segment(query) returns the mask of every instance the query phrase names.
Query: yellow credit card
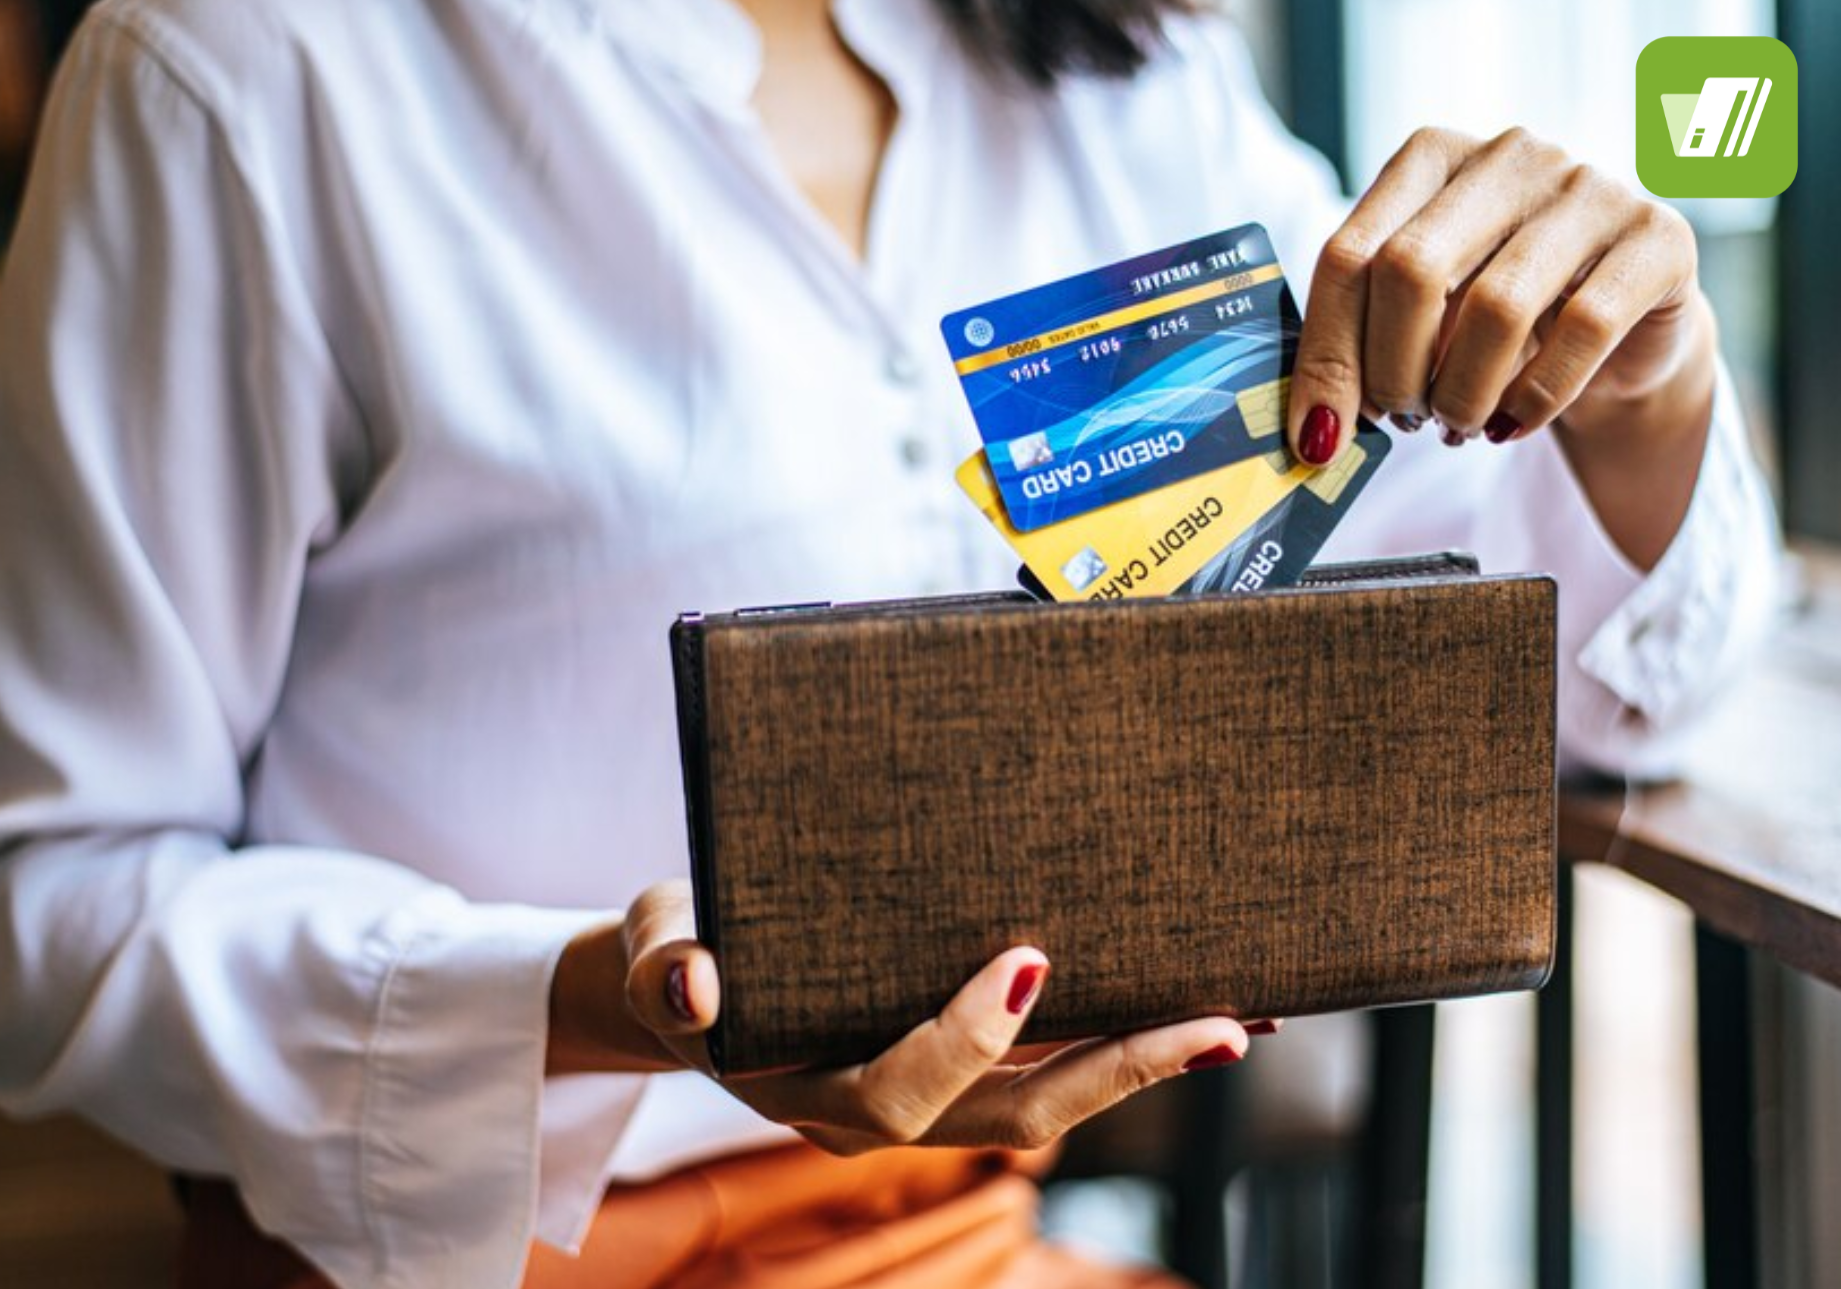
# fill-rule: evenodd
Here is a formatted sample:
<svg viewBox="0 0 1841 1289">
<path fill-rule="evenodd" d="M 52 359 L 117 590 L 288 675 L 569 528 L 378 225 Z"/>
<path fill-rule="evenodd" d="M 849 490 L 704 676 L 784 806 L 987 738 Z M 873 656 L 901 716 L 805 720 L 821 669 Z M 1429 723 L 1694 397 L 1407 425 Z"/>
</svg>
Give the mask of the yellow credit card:
<svg viewBox="0 0 1841 1289">
<path fill-rule="evenodd" d="M 1056 600 L 1101 600 L 1219 591 L 1237 591 L 1294 582 L 1391 446 L 1384 434 L 1365 425 L 1333 465 L 1321 471 L 1295 462 L 1283 445 L 1260 457 L 1240 461 L 1087 512 L 1069 520 L 1021 533 L 1011 524 L 984 451 L 973 454 L 956 471 L 957 482 Z"/>
</svg>

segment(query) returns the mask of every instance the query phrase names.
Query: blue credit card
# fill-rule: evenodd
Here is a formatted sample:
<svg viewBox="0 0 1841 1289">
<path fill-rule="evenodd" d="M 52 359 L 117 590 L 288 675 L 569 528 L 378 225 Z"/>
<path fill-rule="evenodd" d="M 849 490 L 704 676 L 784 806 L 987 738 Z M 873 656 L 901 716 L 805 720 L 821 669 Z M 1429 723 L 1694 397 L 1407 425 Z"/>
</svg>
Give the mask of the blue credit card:
<svg viewBox="0 0 1841 1289">
<path fill-rule="evenodd" d="M 1013 528 L 1032 531 L 1281 447 L 1285 393 L 1299 329 L 1299 315 L 1264 227 L 1249 224 L 953 313 L 941 327 L 983 440 L 987 463 Z"/>
</svg>

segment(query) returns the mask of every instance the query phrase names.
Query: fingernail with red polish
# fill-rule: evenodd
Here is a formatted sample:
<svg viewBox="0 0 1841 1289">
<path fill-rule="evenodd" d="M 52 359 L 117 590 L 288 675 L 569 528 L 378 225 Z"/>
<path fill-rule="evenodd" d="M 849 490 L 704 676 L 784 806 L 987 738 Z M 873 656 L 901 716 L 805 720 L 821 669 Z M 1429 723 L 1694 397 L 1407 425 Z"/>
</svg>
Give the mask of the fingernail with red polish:
<svg viewBox="0 0 1841 1289">
<path fill-rule="evenodd" d="M 1225 1065 L 1241 1060 L 1244 1054 L 1229 1045 L 1223 1044 L 1197 1054 L 1189 1059 L 1183 1066 L 1184 1073 Z"/>
<path fill-rule="evenodd" d="M 693 1022 L 696 1018 L 688 995 L 687 967 L 681 962 L 672 965 L 667 974 L 666 991 L 668 1002 L 674 1012 L 683 1020 Z"/>
<path fill-rule="evenodd" d="M 1043 964 L 1030 964 L 1019 970 L 1013 980 L 1007 1000 L 1007 1008 L 1012 1014 L 1021 1015 L 1034 1000 L 1047 973 L 1047 967 Z"/>
<path fill-rule="evenodd" d="M 1246 1033 L 1253 1036 L 1265 1036 L 1277 1033 L 1279 1027 L 1276 1021 L 1265 1019 L 1244 1022 L 1242 1026 Z"/>
<path fill-rule="evenodd" d="M 1502 444 L 1519 435 L 1523 429 L 1522 423 L 1500 410 L 1490 416 L 1484 426 L 1484 434 L 1493 444 Z"/>
<path fill-rule="evenodd" d="M 1299 456 L 1304 462 L 1313 466 L 1327 465 L 1334 455 L 1340 438 L 1340 421 L 1336 412 L 1327 406 L 1319 404 L 1310 410 L 1303 425 L 1299 442 Z"/>
<path fill-rule="evenodd" d="M 1445 446 L 1452 448 L 1462 447 L 1467 441 L 1467 437 L 1461 430 L 1448 426 L 1442 426 L 1442 440 Z"/>
<path fill-rule="evenodd" d="M 1426 422 L 1427 418 L 1420 415 L 1409 413 L 1393 413 L 1390 418 L 1398 428 L 1407 433 L 1414 433 L 1420 430 Z"/>
</svg>

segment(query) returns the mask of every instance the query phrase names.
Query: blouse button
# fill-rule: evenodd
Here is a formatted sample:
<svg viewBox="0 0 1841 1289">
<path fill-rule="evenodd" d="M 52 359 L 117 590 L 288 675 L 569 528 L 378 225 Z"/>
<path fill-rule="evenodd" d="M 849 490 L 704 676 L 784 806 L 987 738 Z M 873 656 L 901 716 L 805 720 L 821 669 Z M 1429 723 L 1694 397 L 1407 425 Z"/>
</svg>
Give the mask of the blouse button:
<svg viewBox="0 0 1841 1289">
<path fill-rule="evenodd" d="M 912 355 L 904 349 L 893 349 L 888 352 L 885 361 L 885 371 L 889 380 L 899 385 L 908 386 L 916 382 L 920 374 L 918 364 Z"/>
<path fill-rule="evenodd" d="M 910 469 L 918 469 L 926 464 L 929 455 L 927 445 L 918 435 L 909 434 L 900 440 L 899 451 L 903 463 Z"/>
</svg>

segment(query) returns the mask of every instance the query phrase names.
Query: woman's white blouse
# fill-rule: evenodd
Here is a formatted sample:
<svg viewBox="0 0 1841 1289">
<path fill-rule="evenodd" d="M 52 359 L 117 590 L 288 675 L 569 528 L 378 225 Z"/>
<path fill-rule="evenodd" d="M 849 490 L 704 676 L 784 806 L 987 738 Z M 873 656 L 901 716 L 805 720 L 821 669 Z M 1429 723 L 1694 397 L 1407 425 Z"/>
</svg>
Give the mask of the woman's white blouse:
<svg viewBox="0 0 1841 1289">
<path fill-rule="evenodd" d="M 174 1169 L 235 1177 L 254 1215 L 347 1286 L 512 1287 L 530 1237 L 569 1244 L 610 1176 L 637 1176 L 777 1134 L 699 1076 L 542 1078 L 548 979 L 564 940 L 686 864 L 665 629 L 679 610 L 1006 585 L 1015 560 L 954 487 L 951 468 L 978 443 L 935 327 L 949 309 L 1247 220 L 1266 223 L 1299 289 L 1343 207 L 1326 166 L 1282 131 L 1232 30 L 1198 19 L 1133 83 L 1079 81 L 1048 97 L 987 83 L 920 0 L 853 0 L 836 11 L 845 38 L 894 89 L 901 117 L 875 197 L 867 264 L 857 263 L 788 183 L 748 105 L 760 57 L 755 29 L 722 0 L 104 0 L 63 67 L 0 295 L 0 1106 L 19 1114 L 76 1109 Z M 1726 381 L 1687 526 L 1657 570 L 1640 577 L 1606 541 L 1550 436 L 1503 448 L 1405 436 L 1326 556 L 1469 547 L 1493 570 L 1550 569 L 1562 579 L 1562 733 L 1569 755 L 1612 768 L 1658 771 L 1770 616 L 1774 524 Z"/>
</svg>

